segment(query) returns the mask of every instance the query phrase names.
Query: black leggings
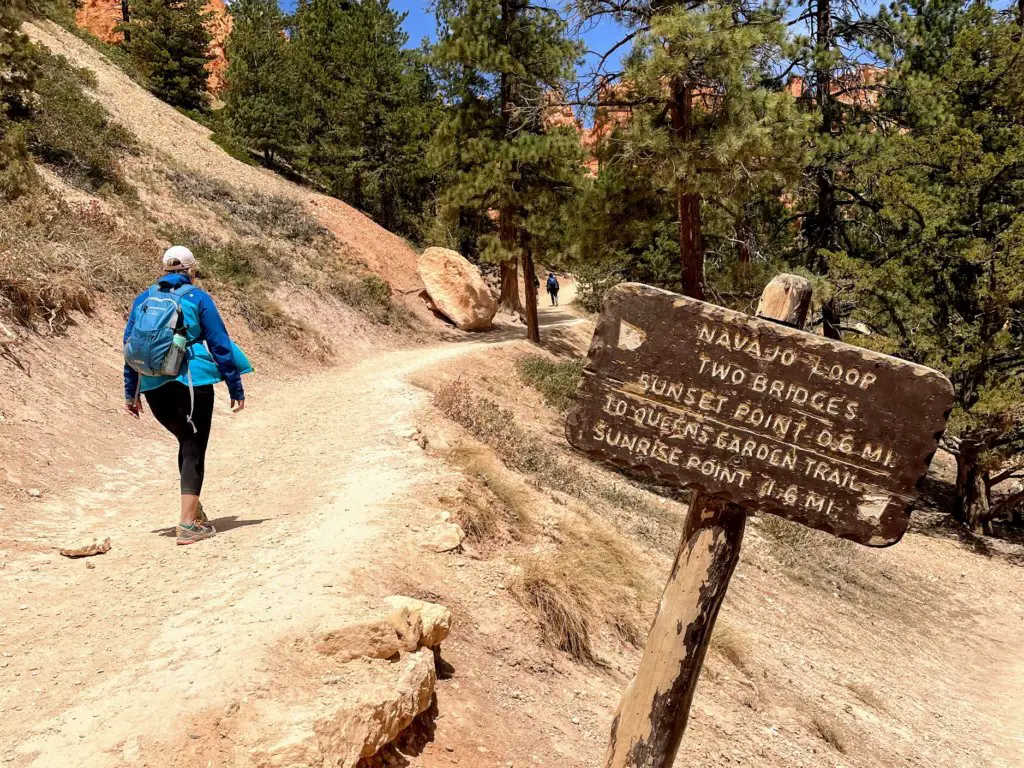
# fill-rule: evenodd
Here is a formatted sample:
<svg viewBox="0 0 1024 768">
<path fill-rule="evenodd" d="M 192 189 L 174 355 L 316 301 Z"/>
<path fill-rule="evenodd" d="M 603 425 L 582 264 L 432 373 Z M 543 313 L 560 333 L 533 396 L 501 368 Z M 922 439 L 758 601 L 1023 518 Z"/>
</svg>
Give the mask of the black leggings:
<svg viewBox="0 0 1024 768">
<path fill-rule="evenodd" d="M 200 496 L 205 472 L 205 457 L 211 429 L 214 400 L 214 385 L 194 386 L 194 407 L 192 419 L 196 432 L 187 420 L 190 410 L 189 386 L 176 381 L 171 381 L 155 389 L 144 393 L 149 406 L 155 418 L 176 437 L 179 443 L 178 464 L 180 475 L 180 493 Z"/>
</svg>

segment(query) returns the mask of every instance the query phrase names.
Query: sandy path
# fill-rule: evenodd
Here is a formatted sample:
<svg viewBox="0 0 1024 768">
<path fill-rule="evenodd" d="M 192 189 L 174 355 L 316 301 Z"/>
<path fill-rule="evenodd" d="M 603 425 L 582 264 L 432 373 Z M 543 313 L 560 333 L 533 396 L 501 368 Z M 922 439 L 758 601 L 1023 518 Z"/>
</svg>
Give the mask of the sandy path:
<svg viewBox="0 0 1024 768">
<path fill-rule="evenodd" d="M 111 536 L 112 552 L 86 563 L 57 557 L 50 551 L 8 561 L 0 572 L 5 594 L 17 596 L 1 608 L 4 685 L 0 692 L 0 763 L 37 766 L 95 766 L 119 764 L 138 750 L 136 736 L 161 734 L 188 712 L 226 706 L 260 685 L 263 652 L 276 638 L 319 624 L 344 611 L 346 598 L 359 593 L 359 571 L 381 558 L 375 539 L 385 535 L 399 503 L 410 503 L 418 483 L 431 479 L 430 461 L 409 437 L 426 396 L 404 379 L 419 368 L 482 348 L 482 343 L 462 343 L 392 352 L 366 361 L 347 371 L 332 371 L 281 386 L 252 387 L 251 408 L 234 418 L 218 403 L 204 502 L 221 531 L 216 539 L 190 547 L 175 547 L 169 527 L 174 522 L 176 470 L 168 440 L 155 425 L 150 445 L 132 445 L 133 458 L 97 470 L 96 479 L 58 501 L 47 501 L 32 524 L 35 535 L 55 544 Z"/>
<path fill-rule="evenodd" d="M 279 641 L 337 621 L 363 594 L 375 594 L 410 543 L 405 525 L 417 519 L 442 474 L 449 471 L 409 439 L 427 395 L 407 382 L 414 372 L 522 336 L 521 329 L 471 341 L 384 353 L 353 366 L 287 382 L 251 381 L 251 408 L 238 417 L 229 416 L 222 398 L 215 421 L 205 503 L 222 533 L 213 541 L 177 548 L 169 534 L 177 498 L 174 458 L 170 440 L 150 419 L 149 442 L 131 441 L 129 457 L 106 466 L 83 466 L 81 487 L 37 504 L 38 513 L 7 535 L 14 540 L 62 546 L 110 536 L 115 547 L 106 555 L 86 562 L 66 560 L 35 544 L 0 560 L 0 584 L 7 599 L 0 606 L 0 765 L 89 767 L 151 764 L 153 743 L 182 737 L 195 716 L 221 712 L 269 685 L 268 653 Z M 1011 630 L 1020 621 L 1019 606 L 1006 606 L 997 629 L 998 653 L 974 655 L 951 687 L 964 693 L 963 710 L 996 766 L 1023 765 L 1021 706 L 1024 696 L 1019 639 Z M 558 309 L 540 309 L 546 326 L 579 321 Z"/>
</svg>

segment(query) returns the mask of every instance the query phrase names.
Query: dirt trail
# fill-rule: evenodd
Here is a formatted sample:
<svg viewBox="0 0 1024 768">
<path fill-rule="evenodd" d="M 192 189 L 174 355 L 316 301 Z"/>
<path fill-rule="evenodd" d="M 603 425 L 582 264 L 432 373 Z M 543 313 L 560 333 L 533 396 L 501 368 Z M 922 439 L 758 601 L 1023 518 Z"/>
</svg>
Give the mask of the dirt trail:
<svg viewBox="0 0 1024 768">
<path fill-rule="evenodd" d="M 416 558 L 413 530 L 434 515 L 428 503 L 453 470 L 410 440 L 428 396 L 408 381 L 417 371 L 439 364 L 466 367 L 464 357 L 522 337 L 519 329 L 466 341 L 380 354 L 352 366 L 285 382 L 250 381 L 251 408 L 232 418 L 221 398 L 215 420 L 205 503 L 221 534 L 193 547 L 175 547 L 171 537 L 177 498 L 172 443 L 147 414 L 146 441 L 125 440 L 125 458 L 99 467 L 82 461 L 80 487 L 34 503 L 35 513 L 0 527 L 4 539 L 27 543 L 0 560 L 0 585 L 11 598 L 0 603 L 0 765 L 93 767 L 149 764 L 177 768 L 236 764 L 228 737 L 223 760 L 195 762 L 177 756 L 153 760 L 153 749 L 188 737 L 195 722 L 226 711 L 271 686 L 273 649 L 284 640 L 335 624 L 364 595 L 376 596 Z M 1024 764 L 1020 702 L 1024 700 L 1024 676 L 1010 672 L 1020 661 L 1020 605 L 1001 608 L 993 655 L 972 654 L 968 664 L 942 666 L 936 699 L 916 704 L 931 708 L 946 699 L 959 729 L 973 720 L 973 738 L 989 744 L 982 751 L 1005 768 Z M 458 685 L 440 697 L 444 745 L 468 737 L 493 746 L 493 756 L 463 759 L 465 765 L 490 766 L 519 748 L 497 722 L 481 722 L 472 662 L 480 650 L 453 636 Z M 586 743 L 557 742 L 577 755 L 563 765 L 586 766 L 586 757 L 600 752 L 618 690 L 597 678 L 602 714 Z M 108 536 L 114 541 L 110 553 L 85 562 L 60 559 L 52 549 Z M 558 308 L 541 308 L 545 325 L 579 322 Z M 449 764 L 443 750 L 440 758 L 413 762 L 424 767 Z M 950 691 L 963 692 L 963 701 L 948 700 Z M 928 549 L 945 547 L 943 542 L 927 541 Z"/>
<path fill-rule="evenodd" d="M 42 503 L 30 531 L 8 531 L 10 538 L 42 539 L 54 545 L 112 537 L 112 551 L 89 562 L 65 560 L 48 551 L 9 561 L 1 572 L 5 594 L 17 596 L 2 607 L 4 686 L 0 693 L 0 745 L 0 762 L 38 766 L 94 766 L 118 764 L 138 749 L 136 737 L 169 731 L 181 715 L 210 707 L 222 709 L 260 685 L 263 652 L 276 638 L 339 616 L 347 598 L 360 593 L 360 569 L 387 560 L 386 534 L 399 523 L 398 506 L 413 507 L 416 485 L 431 478 L 430 460 L 409 437 L 426 394 L 406 382 L 406 375 L 423 367 L 482 348 L 473 342 L 400 351 L 372 358 L 346 371 L 331 371 L 282 386 L 252 385 L 251 408 L 232 418 L 221 399 L 215 419 L 204 502 L 220 533 L 216 539 L 188 548 L 174 547 L 170 525 L 174 522 L 176 469 L 168 440 L 154 423 L 149 444 L 125 446 L 132 457 L 85 474 L 84 487 L 62 499 Z"/>
</svg>

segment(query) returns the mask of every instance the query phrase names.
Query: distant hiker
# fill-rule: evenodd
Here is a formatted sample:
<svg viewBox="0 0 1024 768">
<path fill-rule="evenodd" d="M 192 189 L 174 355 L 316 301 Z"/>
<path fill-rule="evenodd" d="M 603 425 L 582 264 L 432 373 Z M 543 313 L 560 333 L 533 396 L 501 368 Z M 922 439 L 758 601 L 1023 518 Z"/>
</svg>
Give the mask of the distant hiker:
<svg viewBox="0 0 1024 768">
<path fill-rule="evenodd" d="M 546 283 L 547 292 L 548 292 L 552 306 L 557 306 L 558 304 L 559 282 L 553 272 L 549 272 Z"/>
<path fill-rule="evenodd" d="M 172 246 L 163 255 L 162 262 L 165 273 L 158 282 L 137 297 L 130 312 L 124 335 L 124 388 L 127 412 L 138 418 L 142 411 L 141 393 L 145 396 L 153 415 L 179 442 L 178 460 L 181 500 L 180 519 L 176 529 L 177 544 L 185 545 L 214 536 L 216 532 L 204 513 L 199 499 L 204 479 L 206 453 L 211 427 L 214 402 L 214 383 L 227 382 L 233 412 L 244 410 L 245 398 L 241 375 L 253 371 L 244 353 L 231 341 L 212 297 L 193 284 L 198 264 L 191 251 L 183 246 Z"/>
</svg>

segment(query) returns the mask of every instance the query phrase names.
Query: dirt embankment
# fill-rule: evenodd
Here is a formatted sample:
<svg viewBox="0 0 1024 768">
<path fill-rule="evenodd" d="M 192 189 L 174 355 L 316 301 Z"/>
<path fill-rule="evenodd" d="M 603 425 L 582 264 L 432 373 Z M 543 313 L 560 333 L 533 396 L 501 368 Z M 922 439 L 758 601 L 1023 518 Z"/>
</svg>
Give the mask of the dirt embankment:
<svg viewBox="0 0 1024 768">
<path fill-rule="evenodd" d="M 54 53 L 65 56 L 78 66 L 87 68 L 95 74 L 99 86 L 94 95 L 117 122 L 129 128 L 149 151 L 211 181 L 218 181 L 240 190 L 291 199 L 307 207 L 334 236 L 351 256 L 388 281 L 394 290 L 404 295 L 412 295 L 423 289 L 415 271 L 416 253 L 403 239 L 380 227 L 367 217 L 339 200 L 304 189 L 268 171 L 244 164 L 231 157 L 209 140 L 210 131 L 152 96 L 85 42 L 52 23 L 25 24 L 24 31 Z"/>
</svg>

